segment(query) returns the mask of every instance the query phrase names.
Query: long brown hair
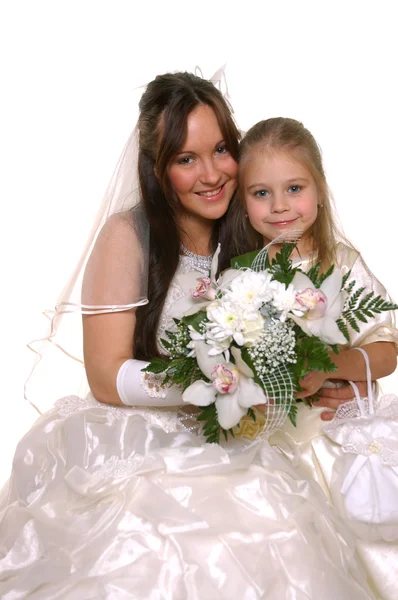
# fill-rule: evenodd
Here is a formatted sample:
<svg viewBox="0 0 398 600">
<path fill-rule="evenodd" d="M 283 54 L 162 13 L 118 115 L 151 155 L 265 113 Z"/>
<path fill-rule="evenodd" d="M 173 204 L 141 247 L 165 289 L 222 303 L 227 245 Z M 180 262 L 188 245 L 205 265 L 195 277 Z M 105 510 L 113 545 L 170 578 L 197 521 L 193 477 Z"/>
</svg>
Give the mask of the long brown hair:
<svg viewBox="0 0 398 600">
<path fill-rule="evenodd" d="M 207 105 L 213 109 L 229 152 L 238 161 L 238 156 L 240 135 L 232 117 L 230 109 L 219 90 L 210 82 L 187 72 L 159 75 L 147 87 L 140 101 L 138 172 L 143 206 L 150 225 L 150 246 L 148 291 L 149 303 L 137 309 L 137 318 L 134 337 L 134 356 L 139 359 L 150 359 L 159 355 L 156 337 L 160 317 L 169 287 L 178 265 L 180 250 L 180 231 L 176 221 L 179 211 L 179 201 L 170 184 L 167 169 L 172 159 L 182 147 L 186 139 L 188 117 L 199 104 Z M 227 249 L 232 240 L 225 228 L 222 219 L 215 223 L 212 239 L 213 251 L 218 241 Z"/>
<path fill-rule="evenodd" d="M 313 241 L 313 249 L 317 254 L 317 259 L 326 267 L 333 263 L 336 258 L 335 253 L 337 240 L 345 239 L 337 224 L 333 208 L 333 201 L 327 183 L 322 160 L 321 150 L 313 136 L 300 121 L 289 118 L 278 117 L 260 121 L 247 132 L 240 145 L 240 170 L 244 168 L 245 161 L 250 159 L 250 154 L 255 148 L 268 153 L 287 151 L 303 164 L 311 174 L 316 184 L 319 208 L 316 220 L 307 234 Z M 261 235 L 252 228 L 244 213 L 243 201 L 236 204 L 232 218 L 234 229 L 237 233 L 236 238 L 240 245 L 233 250 L 237 254 L 242 253 L 262 247 L 264 243 Z M 243 194 L 239 193 L 239 197 L 243 200 Z"/>
</svg>

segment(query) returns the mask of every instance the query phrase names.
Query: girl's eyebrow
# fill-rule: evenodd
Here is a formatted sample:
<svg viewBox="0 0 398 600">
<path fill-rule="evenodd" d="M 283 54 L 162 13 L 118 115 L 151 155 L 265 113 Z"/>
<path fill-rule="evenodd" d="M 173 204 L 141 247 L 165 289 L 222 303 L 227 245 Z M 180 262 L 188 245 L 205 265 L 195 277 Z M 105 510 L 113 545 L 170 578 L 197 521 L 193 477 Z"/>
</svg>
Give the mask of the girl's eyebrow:
<svg viewBox="0 0 398 600">
<path fill-rule="evenodd" d="M 291 183 L 296 181 L 300 181 L 309 182 L 309 180 L 307 178 L 298 176 L 300 177 L 296 177 L 288 180 L 287 179 L 285 183 Z"/>
<path fill-rule="evenodd" d="M 255 187 L 261 186 L 263 187 L 267 187 L 266 184 L 260 183 L 255 183 L 251 185 L 247 188 L 249 190 Z"/>
<path fill-rule="evenodd" d="M 297 182 L 302 181 L 308 183 L 309 181 L 307 178 L 303 177 L 294 177 L 296 178 L 292 178 L 283 182 L 285 184 L 290 184 L 294 182 Z M 268 184 L 262 183 L 255 183 L 246 188 L 249 190 L 255 187 L 261 186 L 266 187 L 267 187 Z"/>
</svg>

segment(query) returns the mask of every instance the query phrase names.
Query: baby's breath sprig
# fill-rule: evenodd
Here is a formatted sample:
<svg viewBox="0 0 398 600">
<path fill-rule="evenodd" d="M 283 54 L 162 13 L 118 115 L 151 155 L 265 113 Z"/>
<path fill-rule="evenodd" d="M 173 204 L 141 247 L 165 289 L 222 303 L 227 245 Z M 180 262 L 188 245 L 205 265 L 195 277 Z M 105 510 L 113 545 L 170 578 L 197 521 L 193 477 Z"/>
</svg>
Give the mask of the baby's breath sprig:
<svg viewBox="0 0 398 600">
<path fill-rule="evenodd" d="M 247 350 L 258 377 L 269 373 L 273 373 L 280 365 L 288 363 L 292 364 L 296 362 L 296 357 L 295 348 L 296 342 L 294 330 L 291 324 L 284 322 L 277 321 L 271 323 L 264 331 L 258 341 L 253 346 L 248 348 Z"/>
<path fill-rule="evenodd" d="M 186 356 L 189 354 L 189 350 L 188 345 L 191 340 L 188 327 L 182 320 L 174 319 L 177 326 L 177 331 L 173 332 L 169 331 L 165 331 L 168 339 L 162 339 L 161 342 L 164 348 L 168 350 L 171 359 L 178 358 L 182 356 Z"/>
</svg>

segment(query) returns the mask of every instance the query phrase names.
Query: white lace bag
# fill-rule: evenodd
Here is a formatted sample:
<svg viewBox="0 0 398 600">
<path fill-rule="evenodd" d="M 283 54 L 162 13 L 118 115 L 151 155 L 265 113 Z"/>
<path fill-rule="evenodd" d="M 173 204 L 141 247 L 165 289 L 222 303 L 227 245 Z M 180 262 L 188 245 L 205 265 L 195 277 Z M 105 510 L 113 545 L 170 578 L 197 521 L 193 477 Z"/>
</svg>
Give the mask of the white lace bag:
<svg viewBox="0 0 398 600">
<path fill-rule="evenodd" d="M 398 539 L 398 397 L 392 394 L 383 396 L 377 400 L 373 398 L 371 375 L 368 356 L 362 348 L 356 348 L 365 358 L 367 374 L 368 397 L 362 399 L 356 384 L 350 381 L 355 393 L 355 399 L 340 406 L 336 412 L 335 418 L 324 426 L 324 432 L 332 441 L 341 446 L 342 451 L 334 463 L 331 484 L 331 493 L 334 504 L 356 534 L 363 539 L 375 541 L 379 540 L 392 541 Z"/>
</svg>

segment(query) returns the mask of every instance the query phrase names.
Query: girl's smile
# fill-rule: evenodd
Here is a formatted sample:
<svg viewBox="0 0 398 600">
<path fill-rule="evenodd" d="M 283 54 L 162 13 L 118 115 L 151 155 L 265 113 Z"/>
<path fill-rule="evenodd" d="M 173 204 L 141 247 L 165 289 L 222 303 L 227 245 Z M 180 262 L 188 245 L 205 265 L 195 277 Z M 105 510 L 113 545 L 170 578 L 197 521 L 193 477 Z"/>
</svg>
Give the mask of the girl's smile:
<svg viewBox="0 0 398 600">
<path fill-rule="evenodd" d="M 293 223 L 297 221 L 297 219 L 293 219 L 291 220 L 283 221 L 269 222 L 269 224 L 274 226 L 277 227 L 281 227 L 288 226 Z"/>
</svg>

